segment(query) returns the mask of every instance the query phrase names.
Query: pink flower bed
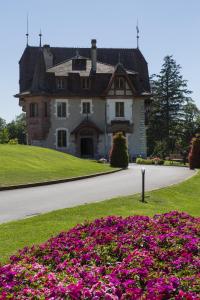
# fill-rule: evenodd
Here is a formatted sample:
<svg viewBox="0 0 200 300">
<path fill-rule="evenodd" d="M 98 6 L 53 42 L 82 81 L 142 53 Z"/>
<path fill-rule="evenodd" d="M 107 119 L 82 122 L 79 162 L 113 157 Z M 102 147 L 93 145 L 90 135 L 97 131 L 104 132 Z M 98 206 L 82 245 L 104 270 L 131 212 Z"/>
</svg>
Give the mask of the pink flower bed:
<svg viewBox="0 0 200 300">
<path fill-rule="evenodd" d="M 95 220 L 91 223 L 79 225 L 67 232 L 63 232 L 41 245 L 22 249 L 17 256 L 12 256 L 9 264 L 0 267 L 0 299 L 49 299 L 53 300 L 66 299 L 91 299 L 95 300 L 140 299 L 200 299 L 200 259 L 199 255 L 200 241 L 200 218 L 195 218 L 183 213 L 172 212 L 162 215 L 157 215 L 152 218 L 141 216 L 135 216 L 124 218 L 114 216 Z"/>
</svg>

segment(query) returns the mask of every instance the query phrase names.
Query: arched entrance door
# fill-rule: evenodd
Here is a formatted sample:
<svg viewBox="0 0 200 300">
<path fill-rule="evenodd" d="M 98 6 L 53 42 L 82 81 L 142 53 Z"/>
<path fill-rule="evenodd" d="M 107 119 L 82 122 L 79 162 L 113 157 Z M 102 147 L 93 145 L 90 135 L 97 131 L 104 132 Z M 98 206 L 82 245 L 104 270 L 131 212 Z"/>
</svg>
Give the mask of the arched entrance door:
<svg viewBox="0 0 200 300">
<path fill-rule="evenodd" d="M 81 137 L 80 142 L 80 147 L 81 157 L 90 158 L 90 157 L 94 157 L 94 141 L 93 137 Z"/>
<path fill-rule="evenodd" d="M 98 156 L 98 149 L 99 135 L 103 133 L 97 126 L 96 124 L 91 121 L 87 119 L 83 121 L 70 133 L 75 136 L 76 150 L 76 155 L 80 157 L 87 158 L 94 158 Z"/>
</svg>

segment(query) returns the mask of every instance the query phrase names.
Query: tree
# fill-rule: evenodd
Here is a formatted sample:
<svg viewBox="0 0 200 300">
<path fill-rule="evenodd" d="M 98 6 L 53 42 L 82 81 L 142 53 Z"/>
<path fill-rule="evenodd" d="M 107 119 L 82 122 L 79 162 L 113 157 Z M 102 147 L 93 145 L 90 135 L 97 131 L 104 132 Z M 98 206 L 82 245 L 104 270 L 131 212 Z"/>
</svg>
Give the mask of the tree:
<svg viewBox="0 0 200 300">
<path fill-rule="evenodd" d="M 181 125 L 182 128 L 180 128 L 181 135 L 180 136 L 180 144 L 182 149 L 184 150 L 188 150 L 190 142 L 192 138 L 196 133 L 200 131 L 200 112 L 193 100 L 190 98 L 188 98 L 185 105 L 184 106 L 184 119 Z"/>
<path fill-rule="evenodd" d="M 183 130 L 184 129 L 186 117 L 191 126 L 191 109 L 194 109 L 194 104 L 189 96 L 192 92 L 187 89 L 187 81 L 183 79 L 182 75 L 180 73 L 181 68 L 171 56 L 165 56 L 163 64 L 160 73 L 151 77 L 151 82 L 153 97 L 152 107 L 149 118 L 149 128 L 147 133 L 148 143 L 148 150 L 149 154 L 153 154 L 156 143 L 163 143 L 164 151 L 167 155 L 176 150 L 177 141 L 183 136 Z"/>
<path fill-rule="evenodd" d="M 6 126 L 6 121 L 2 118 L 0 116 L 0 133 Z"/>
<path fill-rule="evenodd" d="M 11 122 L 7 124 L 7 127 L 9 135 L 9 139 L 18 139 L 18 142 L 21 144 L 26 144 L 26 121 L 25 114 L 23 113 L 16 117 L 16 119 Z"/>
<path fill-rule="evenodd" d="M 3 128 L 0 132 L 0 144 L 3 144 L 8 143 L 9 139 L 9 136 L 7 128 Z"/>
<path fill-rule="evenodd" d="M 110 157 L 110 165 L 113 167 L 127 168 L 128 166 L 129 159 L 128 155 L 128 151 L 126 142 L 126 138 L 122 135 L 124 134 L 120 132 L 116 134 L 115 135 L 113 138 L 113 146 L 111 150 Z"/>
</svg>

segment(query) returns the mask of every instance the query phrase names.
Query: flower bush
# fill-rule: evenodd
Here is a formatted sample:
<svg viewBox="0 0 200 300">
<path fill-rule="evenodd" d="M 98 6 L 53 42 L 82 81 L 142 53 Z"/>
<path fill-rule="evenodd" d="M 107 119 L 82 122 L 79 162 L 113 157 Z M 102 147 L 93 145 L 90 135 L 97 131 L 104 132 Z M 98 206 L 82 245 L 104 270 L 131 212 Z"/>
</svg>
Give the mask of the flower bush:
<svg viewBox="0 0 200 300">
<path fill-rule="evenodd" d="M 10 263 L 0 267 L 0 299 L 47 299 L 51 300 L 68 299 L 88 299 L 98 300 L 103 299 L 108 300 L 127 299 L 200 299 L 200 260 L 199 256 L 200 238 L 200 218 L 194 218 L 185 213 L 180 213 L 175 211 L 161 215 L 156 215 L 152 218 L 141 216 L 134 216 L 125 218 L 113 216 L 96 220 L 91 223 L 86 223 L 77 226 L 67 232 L 63 232 L 41 245 L 22 249 L 17 255 L 10 258 Z"/>
</svg>

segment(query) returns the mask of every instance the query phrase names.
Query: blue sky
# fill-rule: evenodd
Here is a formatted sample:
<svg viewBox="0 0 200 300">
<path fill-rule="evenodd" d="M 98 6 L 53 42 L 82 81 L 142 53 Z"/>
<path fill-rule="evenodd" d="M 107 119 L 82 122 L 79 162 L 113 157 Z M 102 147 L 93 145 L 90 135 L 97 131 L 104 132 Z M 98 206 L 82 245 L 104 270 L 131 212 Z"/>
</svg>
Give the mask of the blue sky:
<svg viewBox="0 0 200 300">
<path fill-rule="evenodd" d="M 1 1 L 0 12 L 0 36 L 1 40 L 0 49 L 0 63 L 1 67 L 0 84 L 1 91 L 0 96 L 0 117 L 10 121 L 22 111 L 18 106 L 18 100 L 12 96 L 18 92 L 18 62 L 23 52 L 26 42 L 25 36 L 26 30 L 26 14 L 29 13 L 29 17 L 30 45 L 39 45 L 39 39 L 38 35 L 41 27 L 43 35 L 42 42 L 54 46 L 63 46 L 90 47 L 90 41 L 93 37 L 97 39 L 97 46 L 102 47 L 115 47 L 132 48 L 136 47 L 136 23 L 138 17 L 140 32 L 140 48 L 146 59 L 149 65 L 149 73 L 159 73 L 164 55 L 172 54 L 177 62 L 182 66 L 182 72 L 184 79 L 188 79 L 188 86 L 193 92 L 192 96 L 200 109 L 200 82 L 199 69 L 200 65 L 199 61 L 200 53 L 200 0 L 194 0 L 187 1 L 179 0 L 170 0 L 166 1 L 158 0 L 125 0 L 121 1 L 111 0 L 103 0 L 99 1 L 93 0 L 78 0 L 74 1 L 68 0 L 25 0 L 9 0 L 5 1 Z"/>
</svg>

